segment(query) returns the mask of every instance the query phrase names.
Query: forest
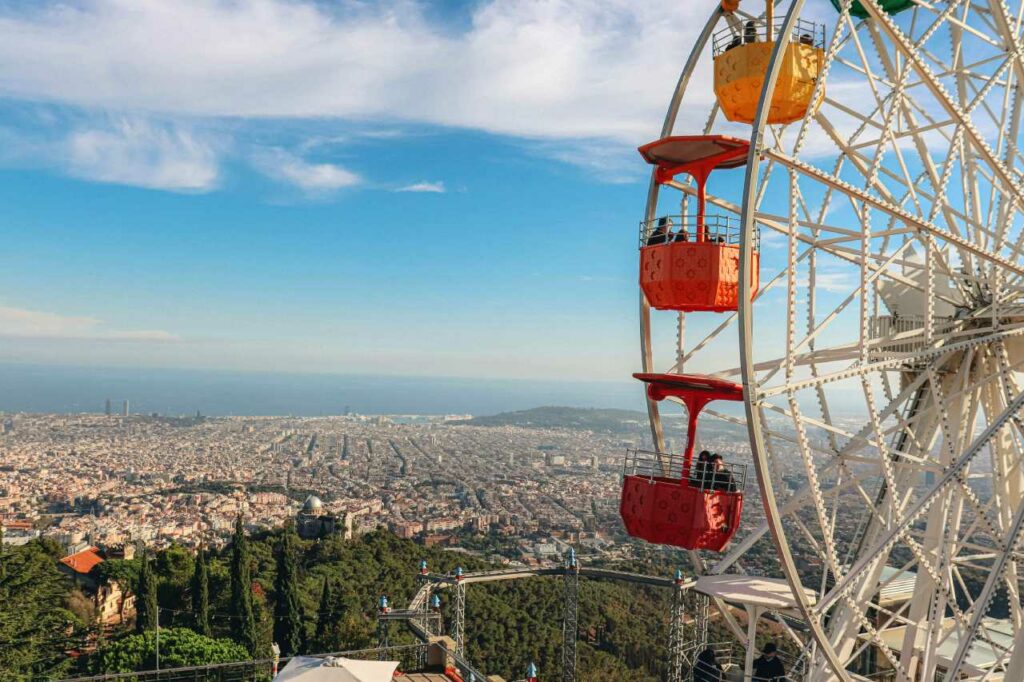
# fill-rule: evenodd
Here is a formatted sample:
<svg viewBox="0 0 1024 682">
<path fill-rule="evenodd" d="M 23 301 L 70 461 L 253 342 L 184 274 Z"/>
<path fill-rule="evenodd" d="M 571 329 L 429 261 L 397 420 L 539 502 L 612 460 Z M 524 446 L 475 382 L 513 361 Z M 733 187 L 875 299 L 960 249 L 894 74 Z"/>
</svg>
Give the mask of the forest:
<svg viewBox="0 0 1024 682">
<path fill-rule="evenodd" d="M 344 651 L 376 645 L 375 609 L 382 590 L 397 608 L 407 604 L 418 588 L 417 566 L 425 558 L 431 571 L 450 572 L 459 564 L 469 571 L 494 567 L 464 553 L 424 547 L 381 529 L 348 542 L 335 535 L 313 541 L 300 540 L 292 529 L 247 533 L 238 525 L 234 540 L 222 549 L 199 553 L 175 546 L 129 560 L 108 560 L 96 566 L 97 578 L 115 578 L 137 594 L 138 614 L 135 625 L 104 632 L 96 627 L 90 601 L 55 567 L 61 552 L 45 540 L 3 549 L 0 561 L 0 676 L 5 680 L 51 680 L 74 675 L 141 670 L 153 667 L 155 650 L 154 632 L 159 618 L 162 665 L 184 665 L 268 657 L 272 641 L 280 645 L 284 654 Z M 470 661 L 488 673 L 517 680 L 530 660 L 552 675 L 560 667 L 563 581 L 555 576 L 467 587 L 466 646 Z M 668 590 L 580 580 L 579 678 L 618 681 L 656 680 L 663 676 L 668 632 Z M 391 640 L 393 644 L 413 641 L 410 634 L 396 623 Z M 442 591 L 442 613 L 449 620 L 448 595 Z"/>
</svg>

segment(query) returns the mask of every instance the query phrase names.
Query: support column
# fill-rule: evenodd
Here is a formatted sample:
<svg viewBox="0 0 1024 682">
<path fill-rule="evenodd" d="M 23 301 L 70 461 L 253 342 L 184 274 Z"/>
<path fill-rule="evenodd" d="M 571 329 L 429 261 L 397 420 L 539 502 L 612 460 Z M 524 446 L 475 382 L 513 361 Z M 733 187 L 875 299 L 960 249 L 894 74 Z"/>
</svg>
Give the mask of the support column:
<svg viewBox="0 0 1024 682">
<path fill-rule="evenodd" d="M 388 600 L 386 596 L 381 596 L 378 609 L 377 636 L 378 660 L 387 660 L 387 650 L 390 646 L 389 638 L 390 630 L 390 622 L 387 616 L 390 611 Z"/>
<path fill-rule="evenodd" d="M 754 656 L 756 649 L 756 637 L 757 623 L 762 612 L 762 608 L 754 605 L 746 605 L 746 610 L 748 618 L 748 626 L 746 654 L 744 671 L 744 680 L 752 680 Z"/>
<path fill-rule="evenodd" d="M 579 567 L 574 550 L 570 547 L 564 570 L 564 591 L 565 595 L 563 626 L 562 667 L 562 682 L 576 682 L 578 616 L 578 591 Z"/>
<path fill-rule="evenodd" d="M 465 605 L 466 585 L 459 579 L 456 583 L 454 592 L 455 600 L 455 612 L 453 620 L 453 637 L 455 641 L 456 649 L 456 653 L 461 657 L 465 657 L 465 641 L 464 637 L 465 623 Z"/>
<path fill-rule="evenodd" d="M 669 661 L 667 682 L 683 682 L 687 660 L 686 654 L 687 650 L 685 638 L 684 623 L 685 613 L 684 590 L 682 586 L 681 573 L 677 571 L 676 578 L 676 586 L 672 599 L 670 621 L 670 634 L 668 651 L 669 655 Z"/>
</svg>

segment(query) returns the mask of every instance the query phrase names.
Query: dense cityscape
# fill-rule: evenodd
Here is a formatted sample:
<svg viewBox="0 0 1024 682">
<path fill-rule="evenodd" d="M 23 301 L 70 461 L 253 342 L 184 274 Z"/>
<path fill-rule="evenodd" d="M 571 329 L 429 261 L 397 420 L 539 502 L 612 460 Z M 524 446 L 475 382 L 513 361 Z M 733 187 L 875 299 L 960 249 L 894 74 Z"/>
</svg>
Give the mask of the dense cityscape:
<svg viewBox="0 0 1024 682">
<path fill-rule="evenodd" d="M 345 416 L 314 418 L 159 417 L 116 414 L 26 415 L 10 416 L 0 444 L 0 511 L 7 543 L 20 543 L 37 536 L 52 537 L 71 554 L 91 545 L 105 548 L 141 542 L 150 547 L 216 545 L 225 542 L 239 514 L 252 526 L 274 528 L 303 516 L 302 533 L 339 532 L 350 538 L 384 526 L 399 536 L 432 545 L 458 545 L 461 538 L 490 537 L 504 560 L 527 563 L 557 560 L 571 541 L 587 552 L 609 556 L 628 555 L 617 507 L 624 450 L 643 445 L 645 432 L 639 420 L 621 425 L 626 432 L 519 426 L 476 426 L 460 417 Z M 705 445 L 737 453 L 745 444 L 724 434 Z M 302 505 L 312 495 L 316 508 Z"/>
</svg>

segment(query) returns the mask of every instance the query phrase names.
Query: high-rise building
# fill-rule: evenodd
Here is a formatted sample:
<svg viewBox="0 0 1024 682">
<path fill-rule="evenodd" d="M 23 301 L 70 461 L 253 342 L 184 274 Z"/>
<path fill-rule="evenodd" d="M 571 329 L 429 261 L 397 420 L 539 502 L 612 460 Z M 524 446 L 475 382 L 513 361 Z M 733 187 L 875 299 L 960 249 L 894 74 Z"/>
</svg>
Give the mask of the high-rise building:
<svg viewBox="0 0 1024 682">
<path fill-rule="evenodd" d="M 105 415 L 107 416 L 111 416 L 112 412 L 112 404 L 111 399 L 107 398 L 105 402 Z"/>
<path fill-rule="evenodd" d="M 129 400 L 125 399 L 123 403 L 122 415 L 126 417 L 129 416 L 130 410 L 130 405 Z"/>
</svg>

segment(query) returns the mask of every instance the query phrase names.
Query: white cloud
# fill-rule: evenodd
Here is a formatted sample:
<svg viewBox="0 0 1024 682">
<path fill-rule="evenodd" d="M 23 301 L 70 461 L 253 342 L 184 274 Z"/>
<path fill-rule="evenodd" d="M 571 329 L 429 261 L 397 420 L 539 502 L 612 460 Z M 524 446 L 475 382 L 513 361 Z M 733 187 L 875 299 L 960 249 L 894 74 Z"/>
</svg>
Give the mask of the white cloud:
<svg viewBox="0 0 1024 682">
<path fill-rule="evenodd" d="M 424 181 L 398 188 L 396 191 L 401 192 L 437 193 L 445 193 L 446 189 L 443 181 L 431 182 Z"/>
<path fill-rule="evenodd" d="M 84 128 L 73 131 L 64 142 L 64 152 L 70 172 L 74 175 L 96 181 L 178 191 L 205 191 L 215 188 L 219 177 L 217 153 L 211 141 L 178 126 L 156 124 L 137 117 L 125 117 L 108 126 Z"/>
<path fill-rule="evenodd" d="M 311 163 L 285 150 L 273 148 L 260 150 L 253 157 L 254 165 L 269 177 L 295 186 L 310 194 L 323 193 L 358 185 L 362 179 L 356 174 L 338 165 L 329 163 Z"/>
<path fill-rule="evenodd" d="M 168 342 L 177 341 L 178 337 L 168 332 L 160 330 L 135 330 L 125 331 L 109 329 L 98 319 L 85 316 L 70 316 L 0 305 L 0 337 L 9 338 L 92 340 L 154 342 Z"/>
<path fill-rule="evenodd" d="M 415 0 L 383 0 L 379 3 L 254 0 L 245 3 L 200 0 L 81 0 L 0 11 L 0 93 L 8 97 L 168 116 L 234 117 L 333 117 L 380 123 L 390 120 L 447 125 L 534 138 L 614 139 L 635 144 L 655 135 L 687 51 L 713 6 L 709 3 L 664 3 L 657 0 L 487 0 L 474 6 L 463 30 L 433 23 Z M 706 59 L 691 85 L 686 112 L 693 110 L 694 98 L 708 103 L 713 98 Z"/>
</svg>

